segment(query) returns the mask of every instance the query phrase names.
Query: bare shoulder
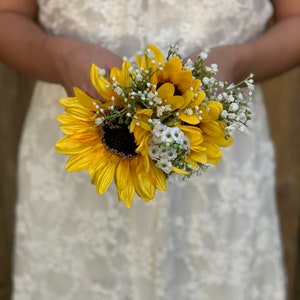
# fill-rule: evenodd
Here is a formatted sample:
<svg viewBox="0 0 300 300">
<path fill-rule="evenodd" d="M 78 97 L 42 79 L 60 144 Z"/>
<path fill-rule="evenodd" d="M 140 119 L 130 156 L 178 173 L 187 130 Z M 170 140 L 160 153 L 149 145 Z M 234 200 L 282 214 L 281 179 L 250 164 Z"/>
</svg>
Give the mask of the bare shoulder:
<svg viewBox="0 0 300 300">
<path fill-rule="evenodd" d="M 26 16 L 30 18 L 35 18 L 37 14 L 38 9 L 38 5 L 36 0 L 1 0 L 0 3 L 0 12 L 2 12 L 7 11 L 21 14 Z"/>
</svg>

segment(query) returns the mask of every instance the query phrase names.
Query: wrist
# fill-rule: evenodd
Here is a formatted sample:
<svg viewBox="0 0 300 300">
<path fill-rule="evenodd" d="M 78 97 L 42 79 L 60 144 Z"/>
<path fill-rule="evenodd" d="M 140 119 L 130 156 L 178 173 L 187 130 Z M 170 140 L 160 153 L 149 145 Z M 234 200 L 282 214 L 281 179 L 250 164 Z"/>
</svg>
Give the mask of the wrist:
<svg viewBox="0 0 300 300">
<path fill-rule="evenodd" d="M 74 52 L 78 46 L 76 40 L 64 37 L 48 36 L 45 42 L 44 46 L 45 54 L 48 57 L 52 67 L 51 70 L 52 82 L 64 85 L 64 79 L 63 73 L 68 69 L 67 62 L 70 57 Z"/>
<path fill-rule="evenodd" d="M 245 79 L 245 78 L 249 76 L 249 74 L 254 73 L 253 63 L 253 48 L 251 43 L 247 43 L 243 44 L 239 44 L 234 47 L 236 47 L 235 51 L 234 60 L 234 68 L 233 70 L 234 82 L 238 83 Z"/>
</svg>

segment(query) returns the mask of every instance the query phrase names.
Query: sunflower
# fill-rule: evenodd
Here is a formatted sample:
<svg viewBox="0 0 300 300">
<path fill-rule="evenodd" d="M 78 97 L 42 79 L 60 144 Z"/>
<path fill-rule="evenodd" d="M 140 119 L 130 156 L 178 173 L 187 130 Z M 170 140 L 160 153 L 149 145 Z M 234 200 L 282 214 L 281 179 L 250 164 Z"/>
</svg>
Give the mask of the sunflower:
<svg viewBox="0 0 300 300">
<path fill-rule="evenodd" d="M 142 57 L 136 57 L 137 63 L 140 68 L 146 69 L 150 67 L 153 71 L 150 81 L 157 86 L 158 97 L 162 99 L 165 105 L 169 104 L 172 111 L 176 112 L 176 118 L 171 119 L 170 126 L 178 126 L 190 140 L 190 153 L 185 160 L 188 164 L 192 165 L 192 169 L 198 168 L 199 164 L 218 164 L 222 156 L 222 152 L 219 147 L 226 147 L 230 146 L 232 142 L 232 138 L 227 134 L 225 129 L 226 125 L 218 120 L 223 108 L 221 103 L 216 101 L 204 101 L 206 98 L 206 93 L 201 88 L 201 80 L 194 77 L 192 71 L 184 68 L 181 60 L 179 56 L 172 57 L 166 61 L 160 50 L 155 45 L 150 45 L 145 53 Z M 184 173 L 179 168 L 172 168 L 175 173 Z"/>
<path fill-rule="evenodd" d="M 56 143 L 56 151 L 70 156 L 66 164 L 66 171 L 88 170 L 91 180 L 99 194 L 103 194 L 114 180 L 118 193 L 119 201 L 123 202 L 127 207 L 131 207 L 135 192 L 143 201 L 148 201 L 153 198 L 157 189 L 166 191 L 166 180 L 162 171 L 155 166 L 154 162 L 149 159 L 146 149 L 146 139 L 142 137 L 136 128 L 135 133 L 139 139 L 137 144 L 134 134 L 129 131 L 128 124 L 120 122 L 117 117 L 106 118 L 111 111 L 110 107 L 114 106 L 116 115 L 125 105 L 118 98 L 119 94 L 114 85 L 117 81 L 124 86 L 130 86 L 130 78 L 127 71 L 129 66 L 129 62 L 124 62 L 121 71 L 115 68 L 111 71 L 109 80 L 99 74 L 103 71 L 93 64 L 91 68 L 91 81 L 104 102 L 91 97 L 78 88 L 74 89 L 75 97 L 61 99 L 60 103 L 65 109 L 66 114 L 57 116 L 61 129 L 66 135 Z M 141 117 L 149 112 L 140 110 Z"/>
<path fill-rule="evenodd" d="M 57 116 L 65 136 L 56 143 L 57 151 L 70 156 L 66 164 L 66 170 L 71 171 L 87 170 L 98 193 L 103 194 L 114 180 L 116 186 L 119 200 L 127 206 L 131 207 L 135 193 L 146 202 L 153 199 L 157 189 L 165 191 L 167 178 L 175 172 L 188 177 L 200 169 L 205 169 L 208 164 L 218 164 L 222 156 L 221 147 L 231 146 L 232 139 L 227 130 L 229 122 L 222 117 L 223 105 L 220 101 L 215 101 L 211 93 L 215 86 L 205 89 L 200 80 L 201 71 L 198 66 L 196 74 L 189 68 L 175 52 L 169 52 L 167 60 L 156 46 L 150 45 L 141 57 L 136 55 L 136 66 L 132 66 L 129 61 L 124 60 L 121 69 L 113 68 L 108 76 L 102 68 L 91 65 L 90 75 L 92 83 L 99 95 L 99 99 L 93 98 L 78 88 L 74 88 L 75 97 L 61 99 L 60 103 L 65 109 L 66 114 Z"/>
<path fill-rule="evenodd" d="M 182 62 L 179 56 L 174 56 L 166 61 L 160 50 L 155 45 L 150 45 L 147 50 L 141 58 L 137 56 L 136 57 L 137 64 L 139 68 L 152 70 L 152 76 L 150 77 L 150 81 L 157 86 L 158 97 L 162 99 L 165 103 L 170 105 L 173 111 L 179 111 L 179 117 L 182 121 L 193 125 L 198 124 L 200 120 L 197 109 L 198 107 L 206 97 L 205 92 L 199 89 L 201 83 L 200 79 L 195 79 L 191 71 L 183 68 Z"/>
<path fill-rule="evenodd" d="M 227 134 L 225 128 L 226 126 L 223 122 L 219 121 L 219 116 L 222 110 L 222 103 L 215 101 L 206 101 L 205 105 L 201 106 L 201 119 L 200 123 L 195 126 L 185 125 L 179 125 L 179 127 L 190 140 L 190 147 L 191 151 L 190 155 L 186 158 L 186 162 L 192 165 L 194 170 L 197 167 L 198 163 L 203 164 L 212 164 L 217 165 L 222 157 L 222 152 L 220 147 L 227 147 L 231 145 L 233 141 L 232 137 Z"/>
</svg>

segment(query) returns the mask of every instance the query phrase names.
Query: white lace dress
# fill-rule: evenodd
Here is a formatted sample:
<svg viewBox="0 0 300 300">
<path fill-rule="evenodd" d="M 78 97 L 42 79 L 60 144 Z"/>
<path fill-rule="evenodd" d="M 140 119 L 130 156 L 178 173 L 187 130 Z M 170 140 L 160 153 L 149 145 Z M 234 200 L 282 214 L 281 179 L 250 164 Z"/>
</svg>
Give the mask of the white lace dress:
<svg viewBox="0 0 300 300">
<path fill-rule="evenodd" d="M 64 96 L 64 90 L 59 86 L 38 82 L 28 114 L 20 147 L 19 164 L 19 191 L 15 253 L 14 300 L 236 300 L 284 300 L 284 274 L 281 261 L 281 249 L 274 196 L 274 154 L 267 127 L 267 119 L 259 86 L 256 90 L 253 110 L 254 114 L 249 133 L 237 135 L 233 146 L 225 150 L 222 164 L 212 168 L 204 175 L 183 184 L 169 182 L 167 193 L 157 193 L 156 198 L 148 204 L 136 198 L 131 209 L 118 202 L 114 185 L 102 196 L 98 195 L 85 172 L 68 173 L 64 169 L 66 157 L 55 152 L 54 145 L 62 135 L 55 117 L 64 111 L 57 101 Z M 105 46 L 122 56 L 128 56 L 152 42 L 165 50 L 171 44 L 177 43 L 183 53 L 190 53 L 196 49 L 221 44 L 242 42 L 255 37 L 261 32 L 272 12 L 272 7 L 267 0 L 92 0 L 39 0 L 40 10 L 39 20 L 46 30 L 54 34 L 79 37 Z"/>
</svg>

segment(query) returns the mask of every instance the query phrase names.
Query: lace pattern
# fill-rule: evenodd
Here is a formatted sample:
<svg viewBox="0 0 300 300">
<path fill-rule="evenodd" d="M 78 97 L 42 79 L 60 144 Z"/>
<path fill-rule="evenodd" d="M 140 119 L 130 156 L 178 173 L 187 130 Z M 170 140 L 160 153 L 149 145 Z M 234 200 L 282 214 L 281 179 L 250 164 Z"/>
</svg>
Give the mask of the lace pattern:
<svg viewBox="0 0 300 300">
<path fill-rule="evenodd" d="M 193 51 L 202 47 L 207 47 L 221 44 L 236 43 L 251 39 L 261 32 L 272 11 L 272 7 L 268 1 L 254 0 L 223 0 L 219 1 L 203 0 L 186 0 L 184 4 L 174 0 L 133 0 L 123 1 L 117 0 L 87 1 L 75 0 L 71 1 L 39 0 L 40 10 L 40 22 L 45 29 L 54 34 L 80 37 L 94 43 L 99 43 L 122 55 L 132 55 L 132 50 L 143 49 L 151 42 L 165 49 L 171 44 L 177 43 L 184 53 Z"/>
<path fill-rule="evenodd" d="M 208 173 L 187 182 L 176 180 L 169 182 L 167 193 L 157 192 L 156 199 L 146 204 L 136 198 L 130 211 L 117 201 L 115 187 L 111 186 L 103 196 L 97 195 L 85 172 L 69 173 L 64 171 L 66 157 L 55 152 L 54 144 L 62 134 L 55 119 L 62 110 L 57 101 L 65 95 L 63 89 L 55 85 L 39 82 L 36 87 L 23 133 L 19 158 L 19 193 L 15 255 L 14 300 L 100 299 L 109 300 L 262 300 L 284 300 L 284 277 L 281 262 L 281 249 L 274 198 L 274 154 L 267 127 L 267 119 L 260 88 L 256 88 L 253 118 L 248 134 L 235 136 L 234 145 L 224 151 L 224 158 L 220 166 L 209 168 Z M 234 43 L 253 38 L 261 31 L 271 12 L 271 6 L 267 1 L 255 0 L 242 1 L 190 0 L 179 2 L 174 0 L 82 1 L 39 0 L 40 10 L 40 21 L 50 33 L 79 37 L 100 43 L 123 55 L 128 55 L 150 42 L 166 48 L 177 39 L 181 41 L 184 51 L 191 51 L 197 47 L 226 43 Z"/>
</svg>

